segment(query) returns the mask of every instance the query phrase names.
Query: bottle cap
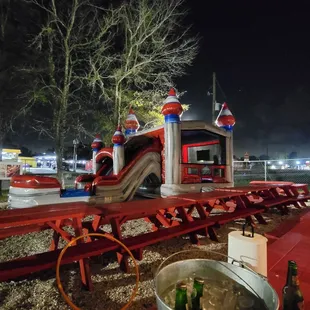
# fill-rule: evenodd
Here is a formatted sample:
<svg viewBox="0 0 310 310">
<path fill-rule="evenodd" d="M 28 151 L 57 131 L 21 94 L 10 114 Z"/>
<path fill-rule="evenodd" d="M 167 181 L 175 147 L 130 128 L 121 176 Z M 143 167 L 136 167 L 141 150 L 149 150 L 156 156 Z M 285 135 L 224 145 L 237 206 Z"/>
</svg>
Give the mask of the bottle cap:
<svg viewBox="0 0 310 310">
<path fill-rule="evenodd" d="M 187 285 L 185 281 L 181 281 L 177 283 L 176 287 L 177 289 L 186 290 L 187 289 Z"/>
<path fill-rule="evenodd" d="M 194 280 L 196 282 L 200 284 L 204 284 L 204 279 L 199 277 L 195 277 Z"/>
<path fill-rule="evenodd" d="M 297 265 L 296 262 L 297 261 L 290 260 L 288 261 L 289 265 Z"/>
</svg>

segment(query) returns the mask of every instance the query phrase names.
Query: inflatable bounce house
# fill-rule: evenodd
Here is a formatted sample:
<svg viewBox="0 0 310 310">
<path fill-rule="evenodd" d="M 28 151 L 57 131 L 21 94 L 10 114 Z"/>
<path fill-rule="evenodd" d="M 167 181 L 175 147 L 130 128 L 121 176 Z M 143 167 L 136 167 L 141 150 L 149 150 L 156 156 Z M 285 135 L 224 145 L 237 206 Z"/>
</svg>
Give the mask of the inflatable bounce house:
<svg viewBox="0 0 310 310">
<path fill-rule="evenodd" d="M 75 189 L 62 190 L 60 184 L 56 178 L 25 175 L 12 178 L 9 194 L 9 207 L 14 208 L 22 208 L 49 204 L 84 201 L 94 204 L 128 201 L 135 196 L 140 196 L 148 198 L 169 196 L 192 192 L 209 191 L 216 187 L 233 186 L 233 169 L 232 165 L 233 151 L 232 131 L 235 120 L 225 102 L 214 125 L 199 121 L 180 121 L 183 110 L 174 90 L 172 88 L 163 104 L 162 111 L 164 118 L 164 125 L 152 129 L 139 131 L 140 125 L 134 112 L 131 108 L 125 123 L 125 135 L 122 130 L 122 126 L 118 126 L 112 138 L 113 148 L 103 148 L 103 142 L 98 134 L 92 143 L 93 155 L 93 174 L 78 176 L 75 182 Z"/>
</svg>

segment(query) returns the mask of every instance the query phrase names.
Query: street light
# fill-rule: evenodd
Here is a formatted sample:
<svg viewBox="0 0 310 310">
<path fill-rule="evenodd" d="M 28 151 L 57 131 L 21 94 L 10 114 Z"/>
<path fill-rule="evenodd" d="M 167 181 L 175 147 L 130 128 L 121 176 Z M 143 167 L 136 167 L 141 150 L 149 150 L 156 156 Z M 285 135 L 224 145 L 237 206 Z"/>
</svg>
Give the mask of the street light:
<svg viewBox="0 0 310 310">
<path fill-rule="evenodd" d="M 73 162 L 74 164 L 73 171 L 76 172 L 77 164 L 77 145 L 79 144 L 79 140 L 75 138 L 73 141 L 73 147 L 74 145 L 73 154 Z"/>
</svg>

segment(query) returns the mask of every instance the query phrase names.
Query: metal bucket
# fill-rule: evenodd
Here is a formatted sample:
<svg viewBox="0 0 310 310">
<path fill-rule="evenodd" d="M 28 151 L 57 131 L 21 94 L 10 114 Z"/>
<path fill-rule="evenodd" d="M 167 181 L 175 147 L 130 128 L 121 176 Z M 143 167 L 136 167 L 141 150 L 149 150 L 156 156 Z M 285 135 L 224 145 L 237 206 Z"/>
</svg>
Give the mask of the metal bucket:
<svg viewBox="0 0 310 310">
<path fill-rule="evenodd" d="M 162 268 L 163 265 L 171 256 L 159 266 L 155 278 L 155 291 L 157 306 L 158 310 L 173 310 L 163 301 L 163 293 L 170 287 L 179 281 L 191 276 L 195 273 L 201 277 L 215 280 L 222 274 L 235 281 L 246 288 L 250 292 L 260 298 L 264 303 L 268 310 L 279 310 L 279 300 L 277 294 L 265 278 L 259 275 L 253 271 L 245 267 L 241 262 L 237 262 L 241 266 L 225 262 L 208 259 L 187 259 L 174 262 Z M 178 255 L 187 251 L 183 251 L 172 255 Z M 213 252 L 219 255 L 224 255 L 219 253 Z"/>
</svg>

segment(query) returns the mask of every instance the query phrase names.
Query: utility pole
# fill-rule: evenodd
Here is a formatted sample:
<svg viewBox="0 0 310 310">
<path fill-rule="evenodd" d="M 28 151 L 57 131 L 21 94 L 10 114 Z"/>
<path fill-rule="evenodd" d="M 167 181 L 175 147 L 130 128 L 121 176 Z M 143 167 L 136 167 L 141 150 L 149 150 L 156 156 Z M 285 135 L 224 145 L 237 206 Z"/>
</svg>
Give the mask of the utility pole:
<svg viewBox="0 0 310 310">
<path fill-rule="evenodd" d="M 213 72 L 213 88 L 212 92 L 213 96 L 212 101 L 212 123 L 213 125 L 216 119 L 215 111 L 216 105 L 216 74 L 217 73 Z"/>
</svg>

